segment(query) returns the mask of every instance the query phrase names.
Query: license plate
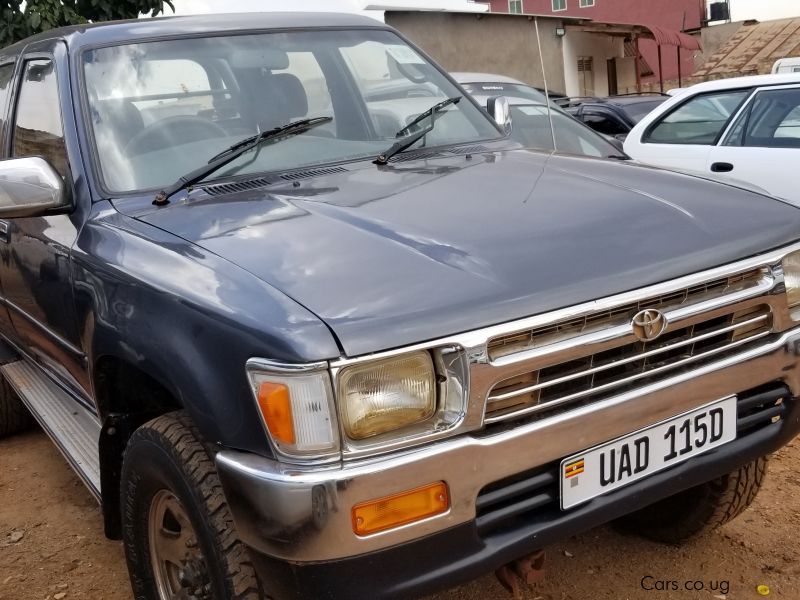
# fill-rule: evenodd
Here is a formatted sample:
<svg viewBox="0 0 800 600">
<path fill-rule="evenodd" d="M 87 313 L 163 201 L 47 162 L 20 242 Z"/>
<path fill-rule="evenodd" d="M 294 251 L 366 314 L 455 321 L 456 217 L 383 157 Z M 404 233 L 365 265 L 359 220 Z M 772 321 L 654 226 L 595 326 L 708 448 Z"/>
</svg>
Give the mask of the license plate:
<svg viewBox="0 0 800 600">
<path fill-rule="evenodd" d="M 636 481 L 731 441 L 735 439 L 737 415 L 736 396 L 713 402 L 713 403 L 564 459 L 560 467 L 561 493 L 561 509 L 565 510 Z"/>
</svg>

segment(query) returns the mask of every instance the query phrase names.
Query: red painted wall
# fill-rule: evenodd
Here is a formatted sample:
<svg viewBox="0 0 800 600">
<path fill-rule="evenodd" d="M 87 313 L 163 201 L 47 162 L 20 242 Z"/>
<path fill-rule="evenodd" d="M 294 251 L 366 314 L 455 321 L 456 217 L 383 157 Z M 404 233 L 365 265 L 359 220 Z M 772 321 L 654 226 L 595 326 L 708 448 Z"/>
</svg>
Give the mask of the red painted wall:
<svg viewBox="0 0 800 600">
<path fill-rule="evenodd" d="M 567 10 L 555 12 L 552 9 L 552 0 L 523 0 L 523 12 L 529 14 L 581 17 L 600 22 L 630 23 L 648 25 L 654 25 L 675 30 L 699 28 L 701 23 L 704 1 L 700 0 L 595 0 L 595 6 L 583 8 L 579 6 L 580 0 L 566 0 Z M 662 63 L 665 80 L 677 79 L 678 73 L 676 49 L 671 46 L 662 46 Z M 657 46 L 652 40 L 640 40 L 640 51 L 655 73 L 653 77 L 643 78 L 644 82 L 658 80 L 658 69 Z M 694 68 L 693 52 L 681 49 L 681 69 L 684 76 L 691 75 Z M 493 12 L 508 12 L 509 0 L 480 0 L 489 3 Z"/>
</svg>

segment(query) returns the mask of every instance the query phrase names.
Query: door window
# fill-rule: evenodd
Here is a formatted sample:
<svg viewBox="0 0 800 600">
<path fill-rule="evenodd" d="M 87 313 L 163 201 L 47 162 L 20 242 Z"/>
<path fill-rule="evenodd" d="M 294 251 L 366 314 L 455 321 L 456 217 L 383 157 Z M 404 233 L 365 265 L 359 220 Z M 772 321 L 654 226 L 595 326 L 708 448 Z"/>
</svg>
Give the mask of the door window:
<svg viewBox="0 0 800 600">
<path fill-rule="evenodd" d="M 55 67 L 54 62 L 49 59 L 37 59 L 26 62 L 18 100 L 13 134 L 12 157 L 40 156 L 46 159 L 64 177 L 67 162 Z"/>
<path fill-rule="evenodd" d="M 761 91 L 738 119 L 725 141 L 723 145 L 730 146 L 777 148 L 800 148 L 800 88 Z"/>
<path fill-rule="evenodd" d="M 5 109 L 7 100 L 14 71 L 15 63 L 11 63 L 0 66 L 0 131 L 2 131 L 4 121 L 6 117 L 6 113 Z"/>
<path fill-rule="evenodd" d="M 583 121 L 594 130 L 604 134 L 612 136 L 620 134 L 624 134 L 628 132 L 628 128 L 624 127 L 622 123 L 610 115 L 606 115 L 598 112 L 586 112 L 582 117 Z"/>
<path fill-rule="evenodd" d="M 645 135 L 643 142 L 666 144 L 689 144 L 712 145 L 732 116 L 749 93 L 749 90 L 735 90 L 731 91 L 709 93 L 695 96 L 656 122 Z"/>
</svg>

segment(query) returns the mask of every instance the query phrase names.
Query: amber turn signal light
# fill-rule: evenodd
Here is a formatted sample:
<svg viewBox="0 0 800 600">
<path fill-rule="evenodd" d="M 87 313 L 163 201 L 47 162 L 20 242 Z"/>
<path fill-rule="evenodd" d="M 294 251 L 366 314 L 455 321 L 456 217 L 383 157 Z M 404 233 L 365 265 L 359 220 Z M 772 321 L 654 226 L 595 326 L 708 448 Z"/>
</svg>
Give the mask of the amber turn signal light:
<svg viewBox="0 0 800 600">
<path fill-rule="evenodd" d="M 397 527 L 446 512 L 449 508 L 449 500 L 447 484 L 442 481 L 390 496 L 358 504 L 352 508 L 352 524 L 354 532 L 358 535 L 362 536 Z"/>
<path fill-rule="evenodd" d="M 286 385 L 270 382 L 262 382 L 258 389 L 258 404 L 269 431 L 273 437 L 287 444 L 295 444 L 295 436 L 289 391 Z"/>
</svg>

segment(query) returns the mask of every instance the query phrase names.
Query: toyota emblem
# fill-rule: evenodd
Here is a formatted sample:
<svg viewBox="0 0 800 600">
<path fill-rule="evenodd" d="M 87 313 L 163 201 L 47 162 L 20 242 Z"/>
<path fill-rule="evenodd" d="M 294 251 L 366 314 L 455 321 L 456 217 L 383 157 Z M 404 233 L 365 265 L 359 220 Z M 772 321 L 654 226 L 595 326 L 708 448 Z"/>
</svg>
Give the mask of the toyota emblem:
<svg viewBox="0 0 800 600">
<path fill-rule="evenodd" d="M 667 320 L 664 314 L 657 310 L 653 309 L 646 309 L 637 313 L 632 319 L 632 323 L 633 332 L 636 338 L 642 341 L 653 341 L 663 333 L 667 326 Z"/>
</svg>

